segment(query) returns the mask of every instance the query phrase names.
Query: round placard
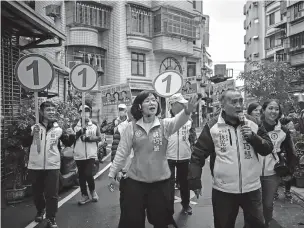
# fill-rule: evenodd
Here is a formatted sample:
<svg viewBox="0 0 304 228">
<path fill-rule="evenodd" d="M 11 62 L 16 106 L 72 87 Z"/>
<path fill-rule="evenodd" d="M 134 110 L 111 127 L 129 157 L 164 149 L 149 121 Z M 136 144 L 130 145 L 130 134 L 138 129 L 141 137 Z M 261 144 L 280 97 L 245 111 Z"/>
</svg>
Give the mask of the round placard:
<svg viewBox="0 0 304 228">
<path fill-rule="evenodd" d="M 82 92 L 88 91 L 94 88 L 97 82 L 97 73 L 95 69 L 90 65 L 85 63 L 81 63 L 81 64 L 76 65 L 71 69 L 70 74 L 70 81 L 73 87 L 78 90 Z"/>
<path fill-rule="evenodd" d="M 52 82 L 54 78 L 54 68 L 52 63 L 45 57 L 41 55 L 37 54 L 29 54 L 19 59 L 15 67 L 15 76 L 17 80 L 21 86 L 28 90 L 38 92 L 36 91 L 41 91 L 48 87 Z"/>
<path fill-rule="evenodd" d="M 153 87 L 155 91 L 159 96 L 167 98 L 168 97 L 170 97 L 181 90 L 183 83 L 183 78 L 181 74 L 176 71 L 165 71 L 156 77 L 153 81 Z"/>
</svg>

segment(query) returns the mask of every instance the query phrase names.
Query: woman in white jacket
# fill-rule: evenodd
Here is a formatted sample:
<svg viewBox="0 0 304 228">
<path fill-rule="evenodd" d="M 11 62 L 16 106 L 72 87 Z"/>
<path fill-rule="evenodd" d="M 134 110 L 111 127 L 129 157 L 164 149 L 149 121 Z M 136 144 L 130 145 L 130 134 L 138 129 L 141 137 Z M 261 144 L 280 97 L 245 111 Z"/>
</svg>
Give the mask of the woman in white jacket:
<svg viewBox="0 0 304 228">
<path fill-rule="evenodd" d="M 189 204 L 190 204 L 190 191 L 187 178 L 188 174 L 189 161 L 191 157 L 191 146 L 195 143 L 196 139 L 196 133 L 194 128 L 192 128 L 192 121 L 188 120 L 177 132 L 170 136 L 168 140 L 167 155 L 168 162 L 171 172 L 171 180 L 172 202 L 172 211 L 174 211 L 174 199 L 175 191 L 174 187 L 175 183 L 175 167 L 177 171 L 177 180 L 179 181 L 180 187 L 181 202 L 183 209 L 184 214 L 192 215 L 192 209 Z M 188 102 L 182 95 L 183 94 L 178 93 L 169 98 L 169 103 L 171 107 L 170 111 L 172 116 L 173 117 L 182 111 Z"/>
<path fill-rule="evenodd" d="M 80 206 L 91 201 L 88 195 L 86 183 L 88 184 L 93 203 L 98 201 L 98 196 L 95 190 L 95 184 L 93 176 L 93 171 L 94 163 L 97 158 L 98 143 L 101 139 L 100 130 L 98 124 L 92 121 L 90 117 L 91 117 L 92 108 L 86 105 L 79 108 L 79 112 L 85 111 L 85 127 L 83 130 L 81 124 L 81 118 L 73 128 L 76 133 L 76 138 L 74 146 L 74 158 L 78 167 L 80 188 L 82 195 L 80 201 L 78 202 Z"/>
</svg>

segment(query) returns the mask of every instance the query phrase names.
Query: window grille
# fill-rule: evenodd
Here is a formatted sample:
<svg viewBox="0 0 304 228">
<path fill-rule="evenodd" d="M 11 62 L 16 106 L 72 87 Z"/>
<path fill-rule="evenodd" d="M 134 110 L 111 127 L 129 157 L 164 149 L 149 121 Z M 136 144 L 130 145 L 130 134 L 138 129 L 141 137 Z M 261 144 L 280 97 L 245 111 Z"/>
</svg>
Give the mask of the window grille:
<svg viewBox="0 0 304 228">
<path fill-rule="evenodd" d="M 19 111 L 18 108 L 20 104 L 21 97 L 20 96 L 21 92 L 20 87 L 15 77 L 14 73 L 14 69 L 15 65 L 19 58 L 20 54 L 18 43 L 18 38 L 6 30 L 2 30 L 1 43 L 1 100 L 2 101 L 1 108 L 1 140 L 2 144 L 1 149 L 1 181 L 5 180 L 7 176 L 11 174 L 10 165 L 5 162 L 5 152 L 3 149 L 4 140 L 7 136 L 8 132 L 8 126 L 12 123 L 13 117 L 17 116 Z"/>
</svg>

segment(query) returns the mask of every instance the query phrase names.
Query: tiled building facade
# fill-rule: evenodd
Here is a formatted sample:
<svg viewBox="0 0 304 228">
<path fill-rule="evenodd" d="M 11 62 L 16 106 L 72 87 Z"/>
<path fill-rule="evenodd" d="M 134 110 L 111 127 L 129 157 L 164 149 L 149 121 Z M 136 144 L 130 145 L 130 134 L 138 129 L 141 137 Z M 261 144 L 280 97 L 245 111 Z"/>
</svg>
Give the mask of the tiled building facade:
<svg viewBox="0 0 304 228">
<path fill-rule="evenodd" d="M 101 57 L 101 68 L 100 72 L 99 85 L 103 85 L 129 83 L 132 91 L 132 95 L 135 96 L 141 91 L 145 89 L 152 90 L 152 81 L 157 75 L 166 70 L 171 69 L 179 71 L 184 77 L 201 75 L 203 48 L 202 40 L 205 34 L 205 40 L 209 41 L 209 36 L 204 33 L 203 18 L 203 8 L 202 1 L 192 1 L 188 0 L 174 1 L 102 1 L 98 3 L 93 1 L 66 3 L 66 23 L 67 41 L 66 46 L 67 66 L 72 66 L 74 61 L 93 62 L 93 65 L 97 63 L 97 69 L 100 68 L 99 61 L 94 60 L 96 55 Z M 110 12 L 105 15 L 107 19 L 106 26 L 97 28 L 91 25 L 90 15 L 95 15 L 96 8 L 100 8 L 100 12 Z M 89 19 L 78 23 L 70 23 L 70 19 L 71 11 L 78 10 L 77 5 L 81 5 L 81 16 L 85 15 Z M 117 110 L 106 110 L 102 108 L 101 103 L 97 98 L 102 117 L 110 116 L 110 120 Z M 86 50 L 77 50 L 80 56 L 76 57 L 75 47 L 81 47 Z M 166 102 L 161 100 L 162 108 L 166 114 Z M 83 52 L 89 55 L 92 60 L 83 56 Z M 209 55 L 208 67 L 212 63 L 210 55 Z"/>
<path fill-rule="evenodd" d="M 245 47 L 244 57 L 246 61 L 245 66 L 245 71 L 248 71 L 252 69 L 247 62 L 265 60 L 272 61 L 280 61 L 289 62 L 293 67 L 300 68 L 304 68 L 304 1 L 289 1 L 247 1 L 244 7 L 244 14 L 246 18 L 244 22 L 244 29 L 247 31 L 244 39 Z M 303 91 L 304 87 L 303 82 L 299 82 L 295 91 Z"/>
</svg>

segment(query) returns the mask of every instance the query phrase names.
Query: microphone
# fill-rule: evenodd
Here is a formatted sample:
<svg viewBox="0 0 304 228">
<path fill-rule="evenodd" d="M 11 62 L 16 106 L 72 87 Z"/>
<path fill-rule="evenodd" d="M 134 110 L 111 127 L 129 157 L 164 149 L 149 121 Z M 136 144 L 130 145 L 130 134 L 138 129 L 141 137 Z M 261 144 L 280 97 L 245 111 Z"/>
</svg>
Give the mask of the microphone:
<svg viewBox="0 0 304 228">
<path fill-rule="evenodd" d="M 238 117 L 240 122 L 241 127 L 242 126 L 246 125 L 245 121 L 245 117 L 243 113 L 238 113 Z"/>
</svg>

